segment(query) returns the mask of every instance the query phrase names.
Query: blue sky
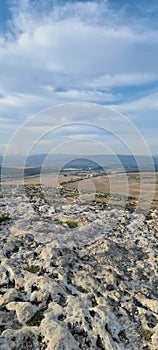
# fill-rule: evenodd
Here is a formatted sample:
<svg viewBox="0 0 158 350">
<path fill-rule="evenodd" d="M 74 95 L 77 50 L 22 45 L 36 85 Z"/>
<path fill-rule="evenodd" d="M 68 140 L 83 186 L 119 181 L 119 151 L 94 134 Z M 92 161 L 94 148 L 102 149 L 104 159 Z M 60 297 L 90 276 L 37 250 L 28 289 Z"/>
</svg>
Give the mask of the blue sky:
<svg viewBox="0 0 158 350">
<path fill-rule="evenodd" d="M 10 14 L 9 12 L 9 8 L 7 0 L 1 0 L 0 7 L 0 29 L 3 33 L 4 32 L 7 30 L 7 22 L 9 18 Z"/>
<path fill-rule="evenodd" d="M 0 154 L 4 152 L 13 134 L 21 124 L 27 122 L 30 117 L 44 109 L 60 104 L 72 102 L 90 102 L 112 107 L 129 118 L 140 131 L 145 138 L 153 154 L 158 155 L 158 57 L 158 0 L 120 0 L 86 1 L 20 0 L 0 0 Z M 45 153 L 47 149 L 47 144 L 50 140 L 44 141 L 40 152 Z M 20 153 L 21 150 L 15 149 L 13 153 Z M 43 121 L 47 124 L 46 114 Z M 119 154 L 122 148 L 118 149 Z"/>
</svg>

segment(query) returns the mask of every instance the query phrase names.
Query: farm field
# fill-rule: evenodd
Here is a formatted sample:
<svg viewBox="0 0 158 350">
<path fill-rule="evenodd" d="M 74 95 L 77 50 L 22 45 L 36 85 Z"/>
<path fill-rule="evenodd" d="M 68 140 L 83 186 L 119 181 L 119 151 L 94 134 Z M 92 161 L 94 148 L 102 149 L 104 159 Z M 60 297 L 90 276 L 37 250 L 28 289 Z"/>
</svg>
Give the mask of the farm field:
<svg viewBox="0 0 158 350">
<path fill-rule="evenodd" d="M 98 202 L 104 202 L 109 203 L 109 197 L 111 202 L 113 196 L 113 203 L 120 201 L 122 197 L 130 202 L 138 200 L 147 201 L 151 198 L 153 207 L 158 207 L 158 172 L 154 174 L 147 172 L 137 173 L 121 173 L 111 174 L 107 175 L 94 172 L 80 171 L 75 173 L 59 174 L 43 174 L 40 176 L 26 177 L 23 183 L 27 186 L 35 186 L 40 185 L 43 187 L 54 188 L 58 188 L 65 199 L 77 200 L 80 195 L 88 196 L 88 200 L 91 198 L 96 200 Z M 6 185 L 13 185 L 17 186 L 22 184 L 22 180 L 15 179 L 15 180 L 5 182 Z M 155 183 L 155 189 L 154 186 L 154 181 Z"/>
<path fill-rule="evenodd" d="M 102 176 L 92 177 L 88 179 L 84 180 L 85 182 L 84 188 L 86 189 L 86 180 L 88 186 L 89 180 L 93 184 L 93 188 L 95 188 L 96 193 L 107 194 L 105 193 L 115 194 L 123 196 L 130 196 L 136 198 L 140 196 L 144 198 L 148 198 L 153 190 L 153 183 L 154 181 L 152 173 L 129 173 L 127 174 L 114 174 L 107 176 Z M 79 180 L 70 182 L 68 178 L 64 186 L 72 190 L 77 190 L 81 183 Z M 153 199 L 158 202 L 158 172 L 155 175 L 155 187 Z M 140 193 L 141 190 L 141 195 Z"/>
</svg>

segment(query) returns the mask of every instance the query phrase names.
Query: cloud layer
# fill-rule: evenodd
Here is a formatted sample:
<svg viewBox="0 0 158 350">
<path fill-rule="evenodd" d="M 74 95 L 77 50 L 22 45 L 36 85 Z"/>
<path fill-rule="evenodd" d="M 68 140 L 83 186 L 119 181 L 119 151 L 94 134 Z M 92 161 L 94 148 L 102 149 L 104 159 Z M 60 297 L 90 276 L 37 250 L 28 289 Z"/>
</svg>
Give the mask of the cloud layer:
<svg viewBox="0 0 158 350">
<path fill-rule="evenodd" d="M 110 1 L 49 1 L 45 2 L 39 1 L 20 0 L 10 2 L 11 19 L 8 25 L 8 31 L 0 35 L 0 121 L 3 125 L 3 136 L 7 144 L 8 139 L 14 130 L 31 115 L 38 112 L 42 109 L 62 103 L 85 101 L 114 106 L 121 112 L 132 118 L 143 132 L 145 125 L 142 119 L 152 118 L 152 123 L 156 126 L 156 117 L 158 109 L 156 85 L 158 81 L 158 29 L 153 25 L 149 25 L 150 13 L 154 6 L 147 8 L 149 15 L 145 18 L 139 14 L 139 8 L 135 5 L 135 16 L 126 12 L 124 6 L 120 9 L 111 6 Z M 8 117 L 10 121 L 10 131 L 8 131 Z M 155 151 L 155 142 L 152 150 Z M 155 4 L 154 0 L 151 4 Z"/>
</svg>

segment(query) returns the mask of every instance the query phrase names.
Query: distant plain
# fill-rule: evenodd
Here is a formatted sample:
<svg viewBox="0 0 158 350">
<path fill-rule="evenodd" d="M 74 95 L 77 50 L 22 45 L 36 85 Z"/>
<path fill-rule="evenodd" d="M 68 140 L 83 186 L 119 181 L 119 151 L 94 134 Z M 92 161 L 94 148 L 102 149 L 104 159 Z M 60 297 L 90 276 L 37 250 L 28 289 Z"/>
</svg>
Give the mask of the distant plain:
<svg viewBox="0 0 158 350">
<path fill-rule="evenodd" d="M 109 194 L 112 196 L 120 196 L 127 197 L 130 201 L 139 199 L 146 200 L 150 197 L 152 197 L 153 187 L 153 182 L 155 181 L 155 188 L 153 198 L 153 206 L 157 208 L 158 202 L 158 172 L 155 173 L 155 180 L 154 179 L 154 174 L 150 172 L 143 172 L 141 173 L 137 172 L 121 173 L 105 175 L 98 173 L 98 174 L 91 172 L 83 171 L 82 174 L 76 173 L 77 174 L 67 172 L 67 174 L 42 174 L 41 176 L 25 177 L 24 181 L 19 179 L 9 180 L 4 183 L 7 185 L 19 185 L 24 184 L 28 186 L 35 186 L 40 185 L 44 187 L 52 187 L 63 189 L 64 195 L 75 199 L 77 197 L 77 193 L 81 192 L 85 193 L 96 192 L 97 201 L 104 201 Z"/>
</svg>

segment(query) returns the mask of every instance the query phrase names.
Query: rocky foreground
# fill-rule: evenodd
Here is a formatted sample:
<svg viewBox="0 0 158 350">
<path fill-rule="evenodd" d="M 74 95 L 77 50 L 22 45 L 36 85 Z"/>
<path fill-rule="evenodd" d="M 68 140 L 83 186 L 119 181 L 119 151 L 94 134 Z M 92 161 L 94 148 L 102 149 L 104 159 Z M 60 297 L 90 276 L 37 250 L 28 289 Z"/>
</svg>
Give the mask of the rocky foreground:
<svg viewBox="0 0 158 350">
<path fill-rule="evenodd" d="M 1 240 L 0 257 L 1 262 L 0 271 L 0 350 L 66 350 L 89 349 L 122 350 L 156 350 L 158 346 L 158 327 L 157 323 L 158 313 L 157 286 L 156 280 L 157 274 L 157 262 L 158 211 L 153 211 L 150 215 L 146 216 L 116 209 L 99 209 L 95 206 L 78 205 L 74 204 L 56 208 L 52 205 L 45 203 L 43 199 L 34 196 L 31 204 L 29 197 L 20 195 L 1 198 L 0 215 L 0 236 Z M 76 226 L 70 224 L 70 218 L 76 222 Z"/>
</svg>

